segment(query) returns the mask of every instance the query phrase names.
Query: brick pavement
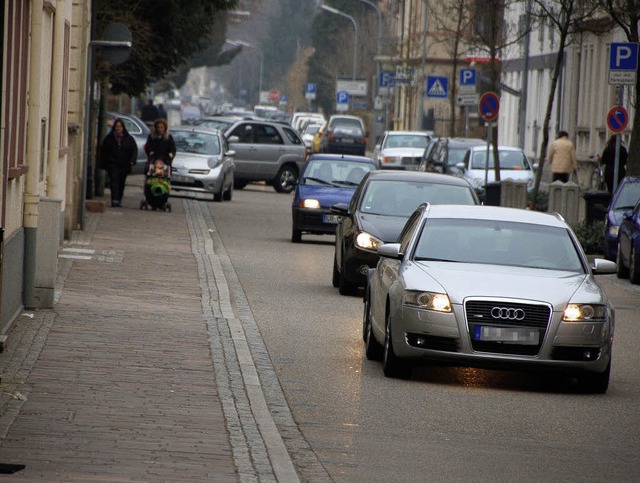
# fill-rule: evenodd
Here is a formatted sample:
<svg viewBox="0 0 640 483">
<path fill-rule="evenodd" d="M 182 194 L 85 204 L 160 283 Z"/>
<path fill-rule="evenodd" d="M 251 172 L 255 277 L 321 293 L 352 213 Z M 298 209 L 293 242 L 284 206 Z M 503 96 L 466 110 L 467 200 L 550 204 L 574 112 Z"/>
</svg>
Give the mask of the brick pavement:
<svg viewBox="0 0 640 483">
<path fill-rule="evenodd" d="M 22 464 L 26 467 L 10 477 L 14 479 L 62 481 L 249 481 L 256 475 L 239 475 L 217 385 L 207 324 L 202 313 L 202 295 L 197 263 L 193 256 L 188 225 L 181 201 L 173 202 L 172 214 L 139 210 L 140 191 L 129 188 L 123 208 L 107 208 L 105 213 L 87 213 L 88 226 L 68 243 L 61 254 L 85 257 L 85 259 L 60 258 L 57 297 L 54 309 L 23 313 L 11 329 L 4 352 L 0 355 L 1 393 L 0 404 L 0 464 Z"/>
</svg>

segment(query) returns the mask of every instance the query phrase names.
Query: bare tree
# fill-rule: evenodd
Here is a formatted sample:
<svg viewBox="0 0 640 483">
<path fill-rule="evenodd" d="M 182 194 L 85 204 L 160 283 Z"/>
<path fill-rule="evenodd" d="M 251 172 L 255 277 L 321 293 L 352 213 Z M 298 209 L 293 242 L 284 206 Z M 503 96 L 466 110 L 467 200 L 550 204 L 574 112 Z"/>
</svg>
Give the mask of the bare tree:
<svg viewBox="0 0 640 483">
<path fill-rule="evenodd" d="M 442 0 L 429 6 L 429 13 L 436 27 L 434 37 L 434 42 L 443 44 L 452 61 L 451 68 L 451 75 L 452 83 L 451 90 L 452 94 L 449 99 L 451 114 L 449 129 L 450 136 L 455 136 L 456 116 L 456 85 L 457 73 L 461 57 L 471 36 L 472 21 L 472 0 Z"/>
<path fill-rule="evenodd" d="M 640 23 L 640 0 L 596 0 L 600 6 L 624 32 L 628 41 L 638 43 L 640 39 L 639 27 Z M 629 176 L 640 176 L 640 107 L 637 102 L 640 98 L 640 76 L 636 76 L 635 91 L 635 98 L 633 102 L 634 114 L 626 168 L 626 174 Z"/>
<path fill-rule="evenodd" d="M 549 141 L 549 128 L 558 81 L 562 68 L 565 50 L 570 41 L 572 34 L 580 30 L 584 30 L 585 22 L 594 16 L 596 9 L 595 2 L 587 0 L 534 0 L 536 5 L 533 15 L 540 22 L 545 22 L 559 33 L 554 67 L 551 76 L 551 84 L 546 104 L 546 108 L 542 131 L 542 139 L 540 150 L 539 164 L 532 193 L 534 206 L 538 194 Z"/>
</svg>

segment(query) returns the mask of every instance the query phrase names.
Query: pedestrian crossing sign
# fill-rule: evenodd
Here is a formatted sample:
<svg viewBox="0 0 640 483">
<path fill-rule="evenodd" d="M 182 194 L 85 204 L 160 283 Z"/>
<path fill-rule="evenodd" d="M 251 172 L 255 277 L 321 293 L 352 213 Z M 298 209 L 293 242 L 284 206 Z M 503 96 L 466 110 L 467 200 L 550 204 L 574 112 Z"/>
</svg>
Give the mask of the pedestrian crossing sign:
<svg viewBox="0 0 640 483">
<path fill-rule="evenodd" d="M 429 75 L 431 76 L 427 76 L 426 97 L 431 98 L 448 98 L 448 77 L 444 76 L 433 76 Z"/>
</svg>

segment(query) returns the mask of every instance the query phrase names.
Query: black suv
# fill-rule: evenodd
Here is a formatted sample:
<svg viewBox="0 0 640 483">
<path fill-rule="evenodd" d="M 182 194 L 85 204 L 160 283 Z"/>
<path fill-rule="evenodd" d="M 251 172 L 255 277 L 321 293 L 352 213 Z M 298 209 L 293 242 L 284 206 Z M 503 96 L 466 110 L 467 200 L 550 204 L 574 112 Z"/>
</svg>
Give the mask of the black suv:
<svg viewBox="0 0 640 483">
<path fill-rule="evenodd" d="M 455 165 L 463 160 L 466 152 L 471 147 L 479 145 L 486 144 L 485 140 L 474 138 L 456 138 L 444 137 L 438 139 L 432 149 L 426 149 L 417 171 L 423 171 L 447 174 L 459 174 Z"/>
</svg>

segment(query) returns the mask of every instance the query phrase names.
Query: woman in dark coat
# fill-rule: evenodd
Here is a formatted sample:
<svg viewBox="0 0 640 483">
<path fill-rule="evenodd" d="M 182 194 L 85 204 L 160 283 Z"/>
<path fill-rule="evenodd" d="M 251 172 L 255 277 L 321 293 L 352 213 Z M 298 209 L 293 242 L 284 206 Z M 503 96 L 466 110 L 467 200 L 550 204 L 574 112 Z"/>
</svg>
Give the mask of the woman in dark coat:
<svg viewBox="0 0 640 483">
<path fill-rule="evenodd" d="M 153 123 L 153 132 L 149 135 L 145 145 L 145 149 L 149 162 L 153 162 L 157 159 L 161 159 L 165 164 L 171 166 L 171 164 L 176 152 L 176 145 L 173 137 L 169 134 L 167 122 L 165 119 L 158 119 Z"/>
<path fill-rule="evenodd" d="M 117 207 L 121 206 L 127 176 L 135 165 L 137 160 L 137 145 L 135 140 L 127 131 L 122 119 L 117 118 L 114 122 L 111 130 L 103 140 L 100 152 L 100 162 L 109 175 L 111 195 L 111 207 Z"/>
<path fill-rule="evenodd" d="M 614 188 L 615 155 L 616 140 L 618 135 L 612 135 L 606 145 L 601 157 L 601 161 L 605 168 L 604 176 L 608 191 L 612 193 Z M 626 175 L 627 150 L 621 143 L 619 152 L 618 181 L 617 185 L 619 185 L 621 181 Z"/>
</svg>

